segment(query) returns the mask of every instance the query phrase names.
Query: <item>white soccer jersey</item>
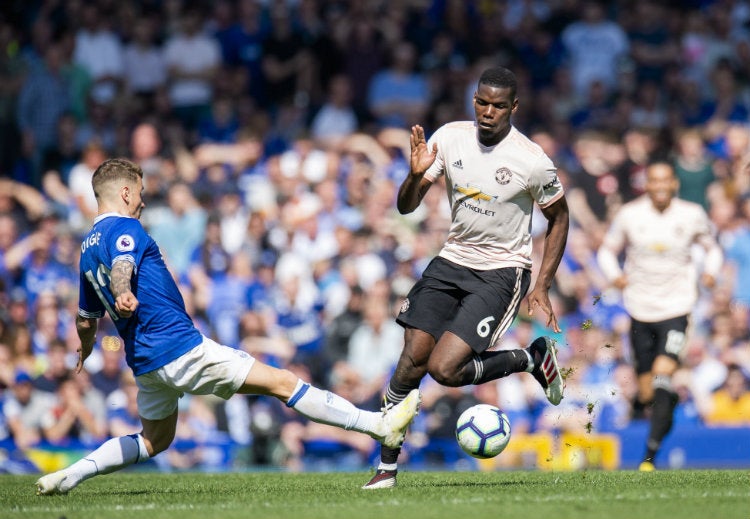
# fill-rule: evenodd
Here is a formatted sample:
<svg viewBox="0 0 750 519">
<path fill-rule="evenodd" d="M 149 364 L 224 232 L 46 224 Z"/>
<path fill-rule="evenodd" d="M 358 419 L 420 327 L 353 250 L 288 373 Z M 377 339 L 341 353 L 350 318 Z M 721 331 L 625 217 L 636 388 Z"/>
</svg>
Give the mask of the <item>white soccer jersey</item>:
<svg viewBox="0 0 750 519">
<path fill-rule="evenodd" d="M 563 196 L 563 188 L 557 177 L 555 166 L 541 148 L 513 127 L 505 138 L 495 146 L 485 147 L 478 141 L 476 124 L 472 121 L 451 122 L 439 128 L 429 140 L 428 150 L 437 142 L 437 152 L 435 161 L 425 174 L 425 178 L 433 182 L 445 174 L 448 197 L 451 206 L 452 222 L 446 242 L 439 255 L 455 263 L 478 270 L 486 270 L 507 267 L 531 268 L 532 237 L 531 232 L 532 209 L 535 200 L 543 209 Z"/>
<path fill-rule="evenodd" d="M 616 215 L 598 252 L 599 263 L 605 275 L 611 280 L 617 279 L 624 271 L 628 282 L 623 292 L 624 307 L 632 317 L 642 322 L 655 322 L 690 314 L 698 298 L 697 270 L 692 254 L 693 244 L 701 244 L 707 251 L 704 263 L 704 271 L 716 277 L 721 267 L 722 257 L 721 251 L 712 234 L 708 217 L 702 207 L 697 204 L 674 198 L 664 212 L 659 212 L 653 205 L 648 195 L 643 195 L 637 199 L 624 205 Z M 617 257 L 624 248 L 626 255 L 624 264 L 621 270 Z"/>
</svg>

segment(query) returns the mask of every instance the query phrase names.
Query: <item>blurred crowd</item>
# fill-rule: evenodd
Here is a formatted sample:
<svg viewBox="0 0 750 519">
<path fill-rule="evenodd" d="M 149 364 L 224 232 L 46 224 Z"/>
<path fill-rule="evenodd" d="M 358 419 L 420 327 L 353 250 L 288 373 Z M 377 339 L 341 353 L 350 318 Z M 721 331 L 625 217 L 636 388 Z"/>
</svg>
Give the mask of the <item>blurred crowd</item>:
<svg viewBox="0 0 750 519">
<path fill-rule="evenodd" d="M 41 442 L 61 446 L 139 431 L 134 384 L 112 322 L 101 322 L 99 344 L 82 374 L 75 375 L 79 243 L 97 211 L 90 182 L 95 167 L 107 157 L 127 156 L 145 170 L 143 223 L 158 243 L 196 323 L 205 334 L 334 391 L 369 409 L 376 409 L 404 339 L 394 317 L 405 294 L 443 244 L 450 218 L 444 186 L 431 189 L 419 210 L 404 217 L 395 210 L 395 194 L 408 169 L 408 127 L 419 122 L 429 134 L 446 121 L 473 119 L 471 100 L 479 73 L 489 65 L 506 65 L 519 77 L 519 108 L 512 122 L 542 147 L 558 166 L 569 200 L 573 227 L 552 296 L 564 332 L 556 335 L 568 387 L 562 405 L 551 409 L 533 378 L 522 374 L 477 387 L 449 389 L 424 381 L 424 406 L 408 442 L 414 450 L 451 439 L 457 414 L 476 401 L 495 403 L 509 414 L 514 431 L 613 431 L 644 417 L 632 405 L 636 389 L 620 292 L 608 287 L 594 256 L 613 211 L 643 193 L 644 165 L 657 158 L 672 161 L 681 180 L 680 196 L 706 207 L 725 254 L 725 269 L 715 289 L 703 292 L 691 320 L 690 342 L 674 382 L 680 394 L 676 426 L 750 426 L 750 2 L 740 0 L 620 1 L 562 0 L 220 0 L 203 2 L 190 0 L 5 0 L 0 17 L 0 437 L 23 449 Z M 365 462 L 375 448 L 371 438 L 305 422 L 272 400 L 237 395 L 228 401 L 183 397 L 177 438 L 190 445 L 222 436 L 247 447 L 245 463 L 303 468 L 310 455 L 332 453 Z M 539 316 L 523 312 L 497 348 L 525 347 L 536 335 L 550 334 Z M 173 467 L 200 466 L 206 450 L 172 448 L 161 463 Z M 544 218 L 536 218 L 535 262 L 540 260 Z"/>
</svg>

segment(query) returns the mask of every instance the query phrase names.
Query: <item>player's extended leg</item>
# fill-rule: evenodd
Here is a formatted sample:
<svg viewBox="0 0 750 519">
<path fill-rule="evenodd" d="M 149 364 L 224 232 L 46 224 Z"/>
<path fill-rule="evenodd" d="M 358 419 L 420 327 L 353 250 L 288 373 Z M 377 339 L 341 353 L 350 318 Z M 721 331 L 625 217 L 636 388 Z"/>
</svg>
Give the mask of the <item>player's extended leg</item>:
<svg viewBox="0 0 750 519">
<path fill-rule="evenodd" d="M 669 356 L 659 355 L 654 362 L 652 369 L 653 379 L 653 407 L 650 422 L 650 427 L 644 459 L 639 468 L 643 471 L 651 471 L 655 468 L 653 462 L 663 440 L 672 428 L 674 411 L 678 401 L 678 397 L 672 386 L 672 377 L 678 366 L 678 362 Z"/>
<path fill-rule="evenodd" d="M 404 334 L 405 344 L 393 375 L 390 380 L 384 396 L 385 408 L 398 405 L 413 391 L 418 388 L 422 379 L 427 372 L 427 363 L 435 344 L 433 337 L 424 331 L 407 327 Z M 401 451 L 401 447 L 389 447 L 381 445 L 380 460 L 376 473 L 362 488 L 369 489 L 393 488 L 396 484 L 397 468 L 397 461 Z"/>
<path fill-rule="evenodd" d="M 145 461 L 166 449 L 171 443 L 174 438 L 178 413 L 176 409 L 170 416 L 159 420 L 148 420 L 141 417 L 144 430 L 140 433 L 109 439 L 94 451 L 65 469 L 41 477 L 36 483 L 38 495 L 65 494 L 82 482 L 96 475 L 108 474 L 133 464 Z"/>
<path fill-rule="evenodd" d="M 238 393 L 271 395 L 281 399 L 288 406 L 313 421 L 367 434 L 389 447 L 397 447 L 401 445 L 408 427 L 418 410 L 420 399 L 419 390 L 411 391 L 400 405 L 389 409 L 384 414 L 362 410 L 347 400 L 329 391 L 322 390 L 304 382 L 290 371 L 277 368 L 255 361 L 247 376 L 245 383 L 239 388 Z"/>
<path fill-rule="evenodd" d="M 562 399 L 564 386 L 557 362 L 554 341 L 547 337 L 539 337 L 526 349 L 486 351 L 476 354 L 466 342 L 451 332 L 446 332 L 437 344 L 429 362 L 428 371 L 434 379 L 442 385 L 457 387 L 473 384 L 477 385 L 523 371 L 530 372 L 542 387 L 548 400 L 554 405 L 558 405 Z"/>
</svg>

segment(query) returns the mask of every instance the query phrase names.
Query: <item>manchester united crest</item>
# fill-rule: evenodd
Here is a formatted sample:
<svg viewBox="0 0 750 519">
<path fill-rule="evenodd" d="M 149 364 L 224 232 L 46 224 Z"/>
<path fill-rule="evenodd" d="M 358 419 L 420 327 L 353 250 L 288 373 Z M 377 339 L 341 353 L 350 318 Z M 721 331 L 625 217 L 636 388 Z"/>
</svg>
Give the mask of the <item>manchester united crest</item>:
<svg viewBox="0 0 750 519">
<path fill-rule="evenodd" d="M 505 167 L 501 167 L 496 171 L 495 178 L 498 183 L 502 185 L 505 185 L 509 183 L 511 179 L 513 174 L 511 170 Z"/>
</svg>

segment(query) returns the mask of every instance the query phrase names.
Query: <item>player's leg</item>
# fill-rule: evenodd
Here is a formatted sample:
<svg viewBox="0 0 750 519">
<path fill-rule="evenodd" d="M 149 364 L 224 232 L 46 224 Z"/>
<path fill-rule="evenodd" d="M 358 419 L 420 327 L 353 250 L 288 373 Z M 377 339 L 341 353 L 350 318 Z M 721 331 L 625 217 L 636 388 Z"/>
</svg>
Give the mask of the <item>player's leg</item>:
<svg viewBox="0 0 750 519">
<path fill-rule="evenodd" d="M 678 401 L 678 396 L 672 386 L 672 376 L 679 366 L 679 356 L 686 343 L 687 316 L 677 318 L 655 324 L 659 354 L 654 361 L 651 370 L 653 377 L 653 405 L 648 438 L 643 462 L 640 468 L 645 471 L 653 470 L 655 457 L 658 452 L 662 442 L 672 428 L 674 411 Z"/>
<path fill-rule="evenodd" d="M 420 399 L 418 390 L 412 391 L 400 405 L 381 413 L 367 411 L 360 409 L 349 401 L 334 393 L 322 390 L 303 381 L 290 371 L 276 368 L 255 360 L 245 380 L 237 392 L 245 394 L 259 394 L 273 396 L 283 401 L 288 406 L 313 421 L 367 434 L 388 446 L 397 447 L 402 443 L 407 428 L 417 412 Z"/>
<path fill-rule="evenodd" d="M 510 327 L 519 311 L 521 301 L 529 288 L 530 276 L 528 270 L 517 268 L 505 268 L 483 272 L 463 270 L 456 273 L 460 286 L 468 292 L 446 326 L 446 332 L 440 338 L 430 359 L 429 372 L 440 384 L 454 387 L 483 383 L 507 376 L 512 373 L 525 371 L 531 373 L 542 387 L 549 401 L 556 406 L 563 398 L 563 384 L 556 358 L 556 349 L 553 340 L 541 336 L 524 349 L 486 351 L 496 344 Z"/>
<path fill-rule="evenodd" d="M 405 329 L 403 349 L 395 370 L 386 389 L 384 397 L 385 408 L 399 403 L 409 392 L 418 387 L 427 370 L 427 363 L 435 345 L 436 338 L 442 336 L 448 324 L 457 311 L 466 292 L 457 287 L 456 278 L 464 269 L 438 257 L 433 259 L 425 270 L 422 277 L 412 288 L 401 306 L 397 321 Z M 380 460 L 376 473 L 362 488 L 367 489 L 389 488 L 396 485 L 397 462 L 401 449 L 381 446 Z"/>
<path fill-rule="evenodd" d="M 392 406 L 398 405 L 414 390 L 419 387 L 421 380 L 427 372 L 428 360 L 436 342 L 431 334 L 415 328 L 406 327 L 404 335 L 404 348 L 389 383 L 384 396 L 384 404 L 386 409 Z M 402 448 L 381 445 L 380 460 L 375 474 L 362 488 L 368 490 L 372 489 L 391 488 L 395 486 L 398 466 L 397 462 Z"/>
<path fill-rule="evenodd" d="M 65 494 L 85 480 L 98 475 L 108 474 L 124 468 L 133 464 L 145 461 L 166 449 L 174 439 L 178 414 L 176 409 L 177 397 L 171 400 L 175 409 L 165 418 L 150 420 L 140 416 L 143 427 L 143 432 L 110 439 L 95 450 L 65 469 L 44 476 L 36 482 L 37 495 Z"/>
<path fill-rule="evenodd" d="M 631 318 L 630 333 L 630 340 L 634 365 L 637 377 L 637 392 L 633 404 L 633 418 L 645 418 L 653 400 L 653 386 L 651 369 L 657 354 L 657 338 L 652 328 L 652 323 L 647 323 Z"/>
</svg>

